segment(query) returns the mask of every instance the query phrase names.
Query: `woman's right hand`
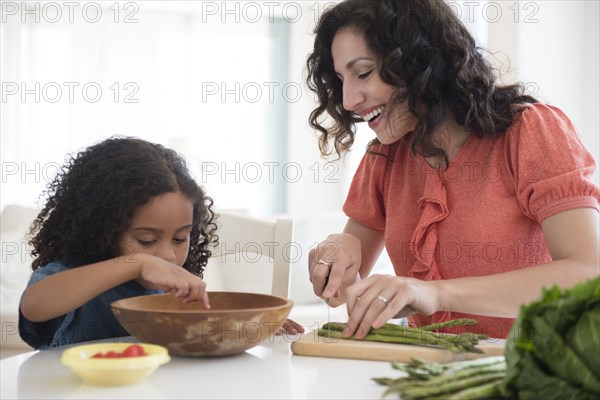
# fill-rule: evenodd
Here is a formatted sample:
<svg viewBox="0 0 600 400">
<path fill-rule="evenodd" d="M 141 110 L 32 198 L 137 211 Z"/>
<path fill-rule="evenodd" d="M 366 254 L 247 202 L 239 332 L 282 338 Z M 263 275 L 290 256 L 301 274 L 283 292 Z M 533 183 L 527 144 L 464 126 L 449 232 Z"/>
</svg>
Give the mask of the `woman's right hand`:
<svg viewBox="0 0 600 400">
<path fill-rule="evenodd" d="M 136 280 L 139 284 L 149 289 L 160 289 L 170 293 L 179 298 L 185 303 L 196 301 L 201 301 L 205 308 L 210 308 L 208 297 L 206 290 L 206 283 L 198 276 L 191 273 L 184 268 L 155 256 L 147 254 L 137 254 L 140 259 L 140 269 L 139 276 Z"/>
<path fill-rule="evenodd" d="M 331 306 L 337 306 L 344 303 L 345 299 L 342 296 L 344 289 L 358 280 L 358 274 L 361 262 L 361 241 L 355 236 L 348 233 L 340 233 L 338 234 L 333 234 L 310 251 L 309 256 L 309 279 L 313 286 L 313 290 L 315 294 L 328 302 Z"/>
</svg>

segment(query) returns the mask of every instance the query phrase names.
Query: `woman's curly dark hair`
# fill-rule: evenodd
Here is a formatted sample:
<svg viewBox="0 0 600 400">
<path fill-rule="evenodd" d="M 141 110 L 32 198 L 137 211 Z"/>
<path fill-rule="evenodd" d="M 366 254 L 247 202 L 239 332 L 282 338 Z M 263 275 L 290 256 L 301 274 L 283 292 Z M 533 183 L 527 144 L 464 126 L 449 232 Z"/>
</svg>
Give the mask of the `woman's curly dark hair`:
<svg viewBox="0 0 600 400">
<path fill-rule="evenodd" d="M 57 176 L 47 187 L 48 198 L 44 207 L 32 224 L 30 231 L 34 260 L 31 266 L 34 270 L 53 261 L 61 261 L 68 265 L 77 266 L 98 262 L 119 256 L 119 243 L 137 209 L 146 204 L 154 197 L 169 192 L 180 191 L 193 202 L 193 224 L 190 236 L 190 250 L 183 267 L 194 274 L 201 276 L 211 254 L 209 248 L 217 245 L 215 214 L 212 209 L 213 201 L 194 180 L 190 174 L 185 160 L 173 150 L 137 138 L 123 137 L 113 137 L 87 148 L 65 162 Z"/>
<path fill-rule="evenodd" d="M 523 84 L 498 86 L 493 70 L 472 36 L 449 6 L 441 0 L 347 0 L 324 12 L 315 30 L 314 48 L 307 60 L 307 86 L 317 94 L 319 105 L 310 113 L 309 124 L 320 133 L 319 147 L 323 156 L 331 155 L 330 140 L 338 157 L 350 148 L 354 141 L 355 123 L 364 121 L 342 105 L 342 84 L 334 69 L 331 48 L 334 37 L 341 28 L 348 28 L 364 35 L 368 47 L 377 57 L 379 74 L 384 82 L 398 88 L 387 107 L 390 111 L 388 121 L 396 120 L 400 103 L 406 102 L 411 113 L 416 117 L 417 123 L 412 135 L 412 151 L 427 156 L 442 156 L 448 162 L 446 153 L 434 144 L 432 134 L 450 115 L 454 115 L 456 122 L 478 137 L 501 134 L 512 123 L 514 114 L 519 110 L 512 104 L 535 103 L 536 99 L 525 94 Z M 332 116 L 333 122 L 329 128 L 322 125 L 322 117 L 325 112 Z M 371 144 L 379 143 L 376 138 Z"/>
</svg>

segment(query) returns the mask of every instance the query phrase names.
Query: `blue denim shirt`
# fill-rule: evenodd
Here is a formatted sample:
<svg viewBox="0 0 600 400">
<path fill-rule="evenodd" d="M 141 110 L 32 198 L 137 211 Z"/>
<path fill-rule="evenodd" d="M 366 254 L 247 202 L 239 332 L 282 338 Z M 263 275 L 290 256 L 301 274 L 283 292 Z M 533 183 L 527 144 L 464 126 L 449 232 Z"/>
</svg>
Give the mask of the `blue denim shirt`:
<svg viewBox="0 0 600 400">
<path fill-rule="evenodd" d="M 45 349 L 82 342 L 130 335 L 117 321 L 110 306 L 112 302 L 123 298 L 160 293 L 162 291 L 145 289 L 135 281 L 129 281 L 113 288 L 101 294 L 82 306 L 62 316 L 43 322 L 33 322 L 26 319 L 19 310 L 19 334 L 26 343 L 35 349 Z M 53 262 L 35 270 L 28 283 L 28 287 L 44 278 L 59 272 L 65 271 L 70 268 L 59 262 Z M 63 290 L 57 287 L 57 291 Z"/>
</svg>

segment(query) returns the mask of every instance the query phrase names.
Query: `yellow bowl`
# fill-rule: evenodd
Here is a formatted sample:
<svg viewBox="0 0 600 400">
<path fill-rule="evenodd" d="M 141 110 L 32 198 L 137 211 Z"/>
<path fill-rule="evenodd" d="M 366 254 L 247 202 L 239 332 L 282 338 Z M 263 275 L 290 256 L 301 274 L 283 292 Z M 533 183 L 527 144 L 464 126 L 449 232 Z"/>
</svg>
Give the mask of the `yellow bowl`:
<svg viewBox="0 0 600 400">
<path fill-rule="evenodd" d="M 98 343 L 78 346 L 67 349 L 63 352 L 61 361 L 88 384 L 98 386 L 116 386 L 134 384 L 142 381 L 152 374 L 159 366 L 170 361 L 167 349 L 162 346 L 142 343 Z M 106 353 L 110 351 L 121 352 L 133 344 L 141 345 L 147 355 L 134 357 L 106 358 L 91 358 L 98 353 Z"/>
</svg>

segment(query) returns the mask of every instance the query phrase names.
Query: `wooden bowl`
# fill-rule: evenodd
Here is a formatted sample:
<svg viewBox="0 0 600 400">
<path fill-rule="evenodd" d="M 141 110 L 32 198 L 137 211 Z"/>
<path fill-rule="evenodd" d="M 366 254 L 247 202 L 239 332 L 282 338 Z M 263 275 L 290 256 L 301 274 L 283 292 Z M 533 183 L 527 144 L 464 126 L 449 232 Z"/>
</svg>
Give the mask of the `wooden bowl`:
<svg viewBox="0 0 600 400">
<path fill-rule="evenodd" d="M 157 344 L 166 347 L 170 354 L 194 357 L 212 357 L 232 355 L 241 353 L 257 345 L 271 337 L 285 321 L 291 310 L 293 302 L 285 298 L 265 294 L 232 292 L 208 292 L 211 309 L 206 309 L 198 302 L 184 304 L 170 294 L 163 294 L 133 297 L 119 300 L 112 303 L 112 309 L 118 321 L 129 333 L 141 342 Z"/>
</svg>

